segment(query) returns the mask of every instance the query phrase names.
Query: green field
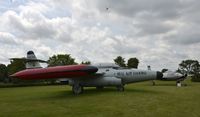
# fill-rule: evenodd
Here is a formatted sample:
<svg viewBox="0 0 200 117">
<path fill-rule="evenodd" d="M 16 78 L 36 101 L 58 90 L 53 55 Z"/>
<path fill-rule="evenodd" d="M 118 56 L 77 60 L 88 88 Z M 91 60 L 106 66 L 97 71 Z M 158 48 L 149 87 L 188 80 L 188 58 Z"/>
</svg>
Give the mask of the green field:
<svg viewBox="0 0 200 117">
<path fill-rule="evenodd" d="M 194 83 L 187 81 L 188 86 L 184 87 L 176 87 L 174 82 L 166 82 L 156 81 L 157 85 L 152 87 L 149 82 L 138 83 L 127 85 L 124 92 L 117 92 L 115 88 L 106 88 L 102 90 L 97 90 L 94 88 L 86 88 L 83 94 L 77 96 L 73 95 L 71 91 L 71 87 L 62 85 L 54 86 L 37 86 L 27 87 L 5 88 L 0 88 L 0 117 L 51 117 L 59 117 L 64 116 L 71 117 L 106 117 L 119 117 L 123 116 L 132 117 L 200 117 L 200 83 Z"/>
</svg>

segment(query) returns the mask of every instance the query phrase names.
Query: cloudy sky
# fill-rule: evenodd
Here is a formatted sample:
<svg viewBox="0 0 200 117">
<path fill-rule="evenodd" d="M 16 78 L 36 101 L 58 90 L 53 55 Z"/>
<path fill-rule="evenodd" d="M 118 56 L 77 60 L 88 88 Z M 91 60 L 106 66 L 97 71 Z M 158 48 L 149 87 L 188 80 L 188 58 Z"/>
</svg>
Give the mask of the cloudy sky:
<svg viewBox="0 0 200 117">
<path fill-rule="evenodd" d="M 179 63 L 185 59 L 193 59 L 200 60 L 200 0 L 31 0 L 0 0 L 0 63 L 9 64 L 9 57 L 21 57 L 25 56 L 28 50 L 33 50 L 37 56 L 39 58 L 47 60 L 49 56 L 56 54 L 69 54 L 76 59 L 77 62 L 86 61 L 90 61 L 93 63 L 104 62 L 113 62 L 113 59 L 120 55 L 125 58 L 136 57 L 140 60 L 140 68 L 145 70 L 147 65 L 151 65 L 152 69 L 159 70 L 163 68 L 173 69 L 177 69 Z"/>
</svg>

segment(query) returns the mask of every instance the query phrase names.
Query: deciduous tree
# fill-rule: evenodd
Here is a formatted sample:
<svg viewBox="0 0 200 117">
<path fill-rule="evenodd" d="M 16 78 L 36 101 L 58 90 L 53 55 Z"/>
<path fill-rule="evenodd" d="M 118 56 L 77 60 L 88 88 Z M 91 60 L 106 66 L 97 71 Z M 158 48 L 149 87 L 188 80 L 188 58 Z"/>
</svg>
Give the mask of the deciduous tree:
<svg viewBox="0 0 200 117">
<path fill-rule="evenodd" d="M 92 63 L 89 61 L 82 61 L 81 64 L 91 65 L 90 64 Z"/>
<path fill-rule="evenodd" d="M 198 61 L 196 60 L 184 60 L 179 64 L 179 68 L 178 71 L 184 74 L 192 74 L 192 81 L 196 81 L 200 82 L 200 65 Z"/>
<path fill-rule="evenodd" d="M 70 54 L 57 54 L 59 55 L 54 55 L 51 57 L 49 57 L 48 64 L 48 66 L 58 66 L 67 65 L 71 65 L 78 64 L 76 63 L 74 58 L 72 58 Z"/>
<path fill-rule="evenodd" d="M 199 66 L 200 66 L 198 61 L 196 60 L 183 60 L 179 65 L 179 69 L 181 73 L 194 74 L 198 72 L 199 72 Z"/>
<path fill-rule="evenodd" d="M 7 69 L 6 65 L 2 64 L 0 64 L 0 81 L 4 81 L 8 76 L 7 73 Z"/>
<path fill-rule="evenodd" d="M 125 61 L 124 58 L 123 58 L 120 56 L 116 57 L 114 60 L 115 64 L 119 65 L 121 67 L 126 67 Z"/>
<path fill-rule="evenodd" d="M 10 75 L 22 70 L 26 69 L 25 65 L 25 61 L 23 60 L 12 60 L 10 64 L 9 63 L 7 67 L 8 71 L 9 76 Z"/>
<path fill-rule="evenodd" d="M 138 68 L 139 60 L 136 58 L 130 58 L 127 63 L 127 67 L 130 68 L 136 68 L 137 69 Z"/>
</svg>

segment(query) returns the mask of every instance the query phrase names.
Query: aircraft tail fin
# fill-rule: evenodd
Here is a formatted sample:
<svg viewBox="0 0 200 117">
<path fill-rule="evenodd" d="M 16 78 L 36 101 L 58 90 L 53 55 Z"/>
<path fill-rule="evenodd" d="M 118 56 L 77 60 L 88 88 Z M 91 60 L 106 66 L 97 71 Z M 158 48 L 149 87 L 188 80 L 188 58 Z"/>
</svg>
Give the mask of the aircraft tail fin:
<svg viewBox="0 0 200 117">
<path fill-rule="evenodd" d="M 37 59 L 33 51 L 28 51 L 27 53 L 26 66 L 27 69 L 40 68 L 42 68 L 40 64 L 40 61 L 42 60 Z"/>
<path fill-rule="evenodd" d="M 27 69 L 29 69 L 42 68 L 40 64 L 41 63 L 46 63 L 48 62 L 40 59 L 37 59 L 33 51 L 28 51 L 27 53 L 27 57 L 25 58 L 11 58 L 11 60 L 24 60 L 26 68 Z"/>
</svg>

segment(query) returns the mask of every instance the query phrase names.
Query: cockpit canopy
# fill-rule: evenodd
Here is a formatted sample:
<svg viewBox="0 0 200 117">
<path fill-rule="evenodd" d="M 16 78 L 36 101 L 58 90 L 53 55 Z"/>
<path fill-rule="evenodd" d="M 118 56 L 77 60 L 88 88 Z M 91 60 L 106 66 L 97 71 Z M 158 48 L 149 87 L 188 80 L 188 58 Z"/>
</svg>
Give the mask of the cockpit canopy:
<svg viewBox="0 0 200 117">
<path fill-rule="evenodd" d="M 98 68 L 110 68 L 117 69 L 121 67 L 119 66 L 114 63 L 99 63 L 92 65 L 95 66 Z"/>
</svg>

